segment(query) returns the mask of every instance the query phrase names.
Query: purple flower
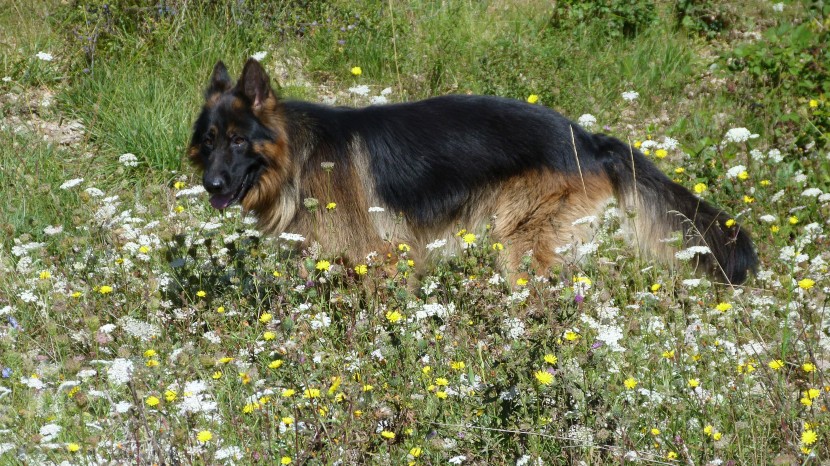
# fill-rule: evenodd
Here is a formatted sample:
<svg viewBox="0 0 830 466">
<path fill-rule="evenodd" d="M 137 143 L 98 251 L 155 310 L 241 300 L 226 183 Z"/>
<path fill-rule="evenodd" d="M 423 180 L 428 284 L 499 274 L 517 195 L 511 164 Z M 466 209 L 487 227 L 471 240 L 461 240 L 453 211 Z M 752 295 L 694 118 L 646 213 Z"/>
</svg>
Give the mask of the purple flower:
<svg viewBox="0 0 830 466">
<path fill-rule="evenodd" d="M 10 378 L 12 374 L 12 369 L 8 367 L 4 367 L 1 372 L 2 378 Z"/>
<path fill-rule="evenodd" d="M 584 301 L 584 297 L 582 295 L 578 294 L 574 297 L 575 302 L 578 303 L 578 304 L 583 302 Z"/>
<path fill-rule="evenodd" d="M 592 344 L 591 349 L 595 349 L 600 348 L 604 343 L 600 340 L 598 340 Z"/>
</svg>

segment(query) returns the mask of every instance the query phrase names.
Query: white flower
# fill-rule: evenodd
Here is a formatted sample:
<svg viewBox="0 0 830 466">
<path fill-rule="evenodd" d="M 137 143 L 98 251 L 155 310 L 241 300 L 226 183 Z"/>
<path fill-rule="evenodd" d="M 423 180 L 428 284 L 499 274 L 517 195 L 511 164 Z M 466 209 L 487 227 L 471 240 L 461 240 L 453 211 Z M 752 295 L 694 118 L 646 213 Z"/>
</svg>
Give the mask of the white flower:
<svg viewBox="0 0 830 466">
<path fill-rule="evenodd" d="M 467 459 L 467 457 L 463 455 L 458 455 L 448 460 L 450 464 L 460 465 L 461 464 Z"/>
<path fill-rule="evenodd" d="M 157 326 L 139 320 L 131 317 L 124 317 L 120 323 L 125 332 L 130 335 L 143 341 L 148 341 L 156 337 L 160 336 L 161 332 Z"/>
<path fill-rule="evenodd" d="M 811 188 L 804 190 L 801 194 L 801 196 L 806 197 L 817 197 L 824 193 L 821 189 L 815 188 Z"/>
<path fill-rule="evenodd" d="M 675 252 L 675 257 L 679 260 L 683 261 L 690 260 L 700 253 L 700 255 L 707 254 L 711 252 L 710 248 L 705 246 L 692 246 L 688 248 L 680 251 Z"/>
<path fill-rule="evenodd" d="M 737 177 L 742 173 L 746 171 L 746 167 L 742 165 L 738 165 L 734 167 L 733 167 L 728 170 L 726 174 L 728 179 L 733 179 Z"/>
<path fill-rule="evenodd" d="M 503 321 L 503 327 L 510 339 L 514 340 L 522 337 L 525 333 L 525 325 L 520 319 L 516 318 L 508 318 Z"/>
<path fill-rule="evenodd" d="M 218 449 L 215 454 L 215 458 L 219 460 L 229 459 L 234 460 L 241 460 L 243 456 L 243 453 L 240 447 L 234 446 L 230 446 Z"/>
<path fill-rule="evenodd" d="M 119 162 L 128 167 L 136 167 L 138 164 L 138 160 L 135 154 L 130 153 L 126 153 L 119 156 Z"/>
<path fill-rule="evenodd" d="M 82 178 L 75 178 L 77 179 L 72 179 L 65 182 L 60 186 L 60 189 L 66 190 L 76 186 L 83 182 L 85 180 Z"/>
<path fill-rule="evenodd" d="M 54 57 L 53 56 L 52 54 L 44 52 L 41 51 L 36 54 L 36 57 L 41 60 L 46 61 L 52 61 Z"/>
<path fill-rule="evenodd" d="M 114 411 L 119 414 L 127 413 L 132 406 L 131 402 L 124 401 L 119 401 L 114 407 Z"/>
<path fill-rule="evenodd" d="M 42 437 L 40 441 L 43 442 L 49 442 L 55 439 L 60 432 L 62 431 L 62 427 L 56 424 L 46 424 L 39 429 L 39 433 Z"/>
<path fill-rule="evenodd" d="M 701 279 L 686 279 L 682 281 L 683 285 L 689 288 L 694 288 L 700 285 L 701 283 Z"/>
<path fill-rule="evenodd" d="M 639 93 L 635 91 L 627 91 L 622 93 L 622 98 L 627 101 L 632 101 L 638 98 L 639 97 Z"/>
<path fill-rule="evenodd" d="M 387 87 L 382 90 L 380 94 L 383 96 L 384 96 L 388 95 L 392 93 L 392 89 L 391 87 Z"/>
<path fill-rule="evenodd" d="M 431 251 L 442 247 L 446 245 L 447 241 L 448 240 L 442 239 L 438 239 L 426 245 L 426 248 Z"/>
<path fill-rule="evenodd" d="M 760 217 L 759 218 L 762 222 L 769 223 L 773 223 L 777 221 L 777 217 L 774 215 L 767 214 Z"/>
<path fill-rule="evenodd" d="M 784 3 L 782 2 L 778 2 L 780 3 L 773 4 L 772 9 L 776 12 L 783 12 L 784 8 Z"/>
<path fill-rule="evenodd" d="M 30 388 L 38 390 L 42 389 L 46 386 L 43 381 L 36 377 L 32 377 L 28 378 L 21 378 L 21 383 L 26 386 Z"/>
<path fill-rule="evenodd" d="M 205 188 L 201 185 L 197 185 L 190 188 L 183 189 L 176 192 L 175 196 L 176 198 L 183 197 L 195 197 L 205 192 Z"/>
<path fill-rule="evenodd" d="M 733 128 L 727 131 L 724 139 L 724 143 L 731 142 L 739 143 L 743 142 L 759 137 L 759 135 L 751 133 L 747 128 L 739 127 L 741 128 Z"/>
<path fill-rule="evenodd" d="M 84 190 L 91 197 L 100 197 L 104 196 L 105 193 L 101 190 L 95 187 L 90 187 Z"/>
<path fill-rule="evenodd" d="M 577 120 L 578 124 L 587 129 L 593 127 L 596 123 L 596 117 L 590 114 L 583 114 Z"/>
<path fill-rule="evenodd" d="M 780 163 L 783 159 L 783 155 L 780 150 L 776 149 L 771 149 L 768 153 L 767 155 L 769 159 L 776 163 Z"/>
<path fill-rule="evenodd" d="M 367 96 L 370 90 L 368 86 L 366 85 L 357 85 L 359 86 L 352 87 L 348 89 L 349 92 L 360 96 Z"/>
<path fill-rule="evenodd" d="M 54 226 L 48 226 L 43 229 L 44 234 L 51 236 L 56 235 L 62 232 L 63 232 L 63 226 L 61 225 L 58 225 Z"/>
<path fill-rule="evenodd" d="M 669 150 L 673 150 L 677 148 L 679 144 L 677 140 L 667 136 L 665 137 L 664 137 L 662 145 L 664 149 Z"/>
<path fill-rule="evenodd" d="M 131 378 L 134 366 L 132 361 L 122 358 L 117 358 L 112 363 L 107 370 L 108 377 L 111 382 L 117 385 L 121 385 L 127 383 Z"/>
<path fill-rule="evenodd" d="M 288 241 L 303 242 L 306 240 L 305 239 L 302 235 L 291 233 L 284 232 L 279 235 L 279 239 L 282 239 Z"/>
<path fill-rule="evenodd" d="M 595 215 L 590 215 L 588 216 L 582 217 L 572 222 L 572 226 L 574 226 L 593 223 L 597 221 L 597 216 Z"/>
<path fill-rule="evenodd" d="M 372 206 L 374 207 L 369 207 L 368 212 L 372 213 L 377 212 L 383 212 L 386 210 L 382 207 L 376 206 Z"/>
<path fill-rule="evenodd" d="M 9 76 L 6 76 L 2 78 L 2 81 L 5 82 L 11 82 L 12 80 L 13 79 Z"/>
<path fill-rule="evenodd" d="M 381 96 L 374 96 L 370 98 L 370 103 L 373 105 L 382 105 L 388 103 L 388 99 L 384 96 L 380 95 Z"/>
<path fill-rule="evenodd" d="M 267 53 L 266 51 L 261 51 L 255 53 L 250 57 L 254 59 L 254 60 L 261 61 L 266 57 Z"/>
</svg>

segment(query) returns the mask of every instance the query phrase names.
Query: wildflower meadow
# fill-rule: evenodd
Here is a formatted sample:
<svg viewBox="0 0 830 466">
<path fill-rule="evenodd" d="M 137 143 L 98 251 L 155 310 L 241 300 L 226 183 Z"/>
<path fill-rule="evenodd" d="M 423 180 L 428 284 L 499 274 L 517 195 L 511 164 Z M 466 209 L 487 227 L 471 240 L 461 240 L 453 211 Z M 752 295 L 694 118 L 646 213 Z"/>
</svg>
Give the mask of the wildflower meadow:
<svg viewBox="0 0 830 466">
<path fill-rule="evenodd" d="M 2 0 L 0 21 L 0 465 L 501 464 L 820 465 L 830 462 L 830 239 L 830 7 L 815 1 L 629 1 L 352 2 L 340 1 L 267 2 Z M 431 262 L 421 265 L 409 244 L 393 244 L 394 254 L 371 254 L 355 265 L 323 254 L 294 231 L 265 237 L 240 207 L 216 211 L 183 154 L 214 62 L 221 59 L 236 71 L 250 55 L 262 61 L 283 96 L 339 105 L 382 105 L 450 93 L 494 94 L 552 107 L 591 131 L 612 134 L 642 151 L 677 182 L 730 212 L 755 240 L 761 268 L 743 286 L 721 283 L 698 273 L 690 260 L 703 249 L 678 249 L 674 263 L 658 263 L 642 255 L 625 229 L 627 213 L 611 202 L 603 213 L 577 220 L 594 228 L 591 240 L 557 250 L 565 262 L 549 272 L 530 268 L 513 284 L 497 264 L 508 246 L 459 224 L 454 239 L 429 243 Z M 306 206 L 337 217 L 339 198 L 307 200 Z M 337 177 L 337 165 L 320 167 Z M 680 244 L 680 233 L 663 241 Z"/>
</svg>

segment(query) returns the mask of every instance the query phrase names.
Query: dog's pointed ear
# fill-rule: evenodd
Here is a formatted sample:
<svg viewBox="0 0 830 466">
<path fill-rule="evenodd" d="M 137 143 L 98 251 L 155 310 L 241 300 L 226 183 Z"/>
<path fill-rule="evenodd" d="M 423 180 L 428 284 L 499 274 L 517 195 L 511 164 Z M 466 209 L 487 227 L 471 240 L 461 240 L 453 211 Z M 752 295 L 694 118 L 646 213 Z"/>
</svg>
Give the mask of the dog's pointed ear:
<svg viewBox="0 0 830 466">
<path fill-rule="evenodd" d="M 211 76 L 209 85 L 205 92 L 205 97 L 208 101 L 214 95 L 223 93 L 230 89 L 233 85 L 232 80 L 223 62 L 219 60 L 215 65 Z"/>
<path fill-rule="evenodd" d="M 262 109 L 265 104 L 271 102 L 275 102 L 274 95 L 270 84 L 270 80 L 265 70 L 257 60 L 251 58 L 246 62 L 237 86 L 252 104 L 254 111 Z"/>
</svg>

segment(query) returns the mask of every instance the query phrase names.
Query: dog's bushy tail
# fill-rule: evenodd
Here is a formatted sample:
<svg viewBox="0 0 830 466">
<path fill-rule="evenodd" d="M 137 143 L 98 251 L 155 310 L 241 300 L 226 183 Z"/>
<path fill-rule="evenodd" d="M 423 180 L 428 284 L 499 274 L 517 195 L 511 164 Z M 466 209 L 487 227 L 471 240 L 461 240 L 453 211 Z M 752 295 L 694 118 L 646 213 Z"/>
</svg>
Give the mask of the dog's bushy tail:
<svg viewBox="0 0 830 466">
<path fill-rule="evenodd" d="M 746 231 L 736 222 L 728 222 L 732 216 L 697 197 L 684 187 L 672 181 L 648 160 L 641 152 L 614 138 L 602 135 L 594 135 L 603 166 L 613 185 L 616 197 L 624 213 L 633 211 L 634 240 L 646 251 L 669 261 L 675 260 L 675 250 L 665 240 L 678 230 L 683 236 L 683 247 L 706 246 L 712 253 L 696 253 L 693 259 L 716 279 L 725 279 L 730 283 L 739 284 L 745 281 L 750 271 L 756 272 L 758 261 L 752 241 Z"/>
</svg>

